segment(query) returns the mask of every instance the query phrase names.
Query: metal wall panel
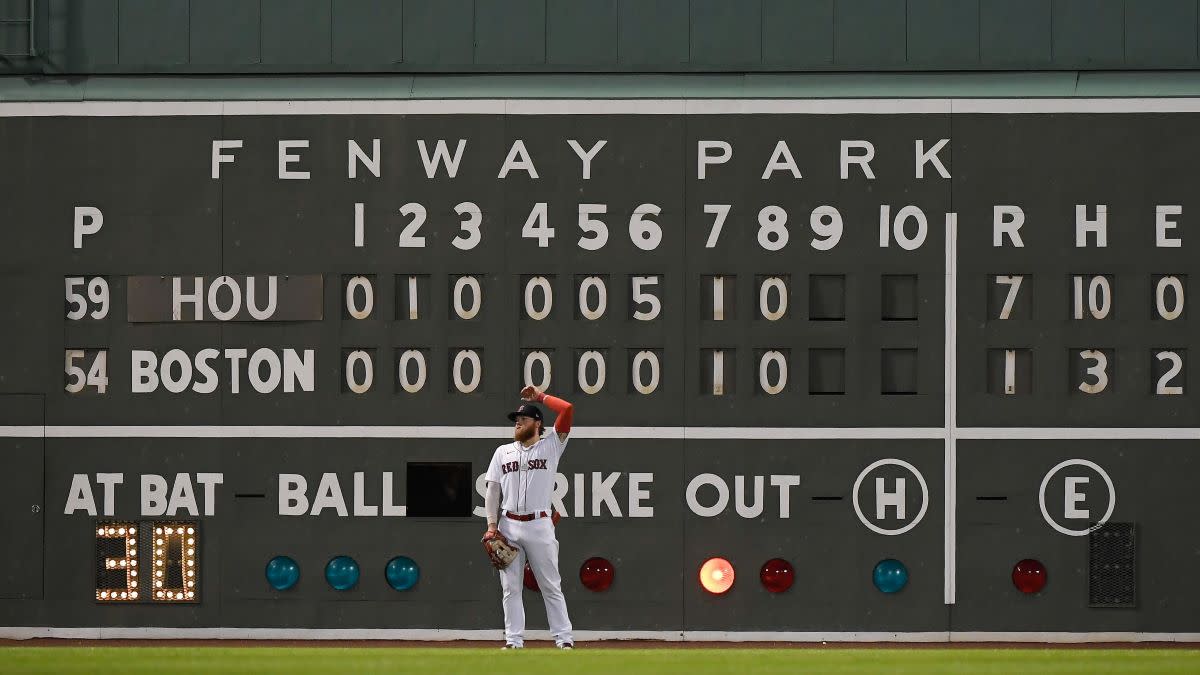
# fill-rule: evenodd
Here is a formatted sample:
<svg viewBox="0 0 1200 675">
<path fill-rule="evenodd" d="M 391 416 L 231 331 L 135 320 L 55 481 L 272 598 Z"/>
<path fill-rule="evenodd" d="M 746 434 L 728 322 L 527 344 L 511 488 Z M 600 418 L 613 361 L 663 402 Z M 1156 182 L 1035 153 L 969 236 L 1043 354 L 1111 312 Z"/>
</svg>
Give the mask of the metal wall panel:
<svg viewBox="0 0 1200 675">
<path fill-rule="evenodd" d="M 168 66 L 189 63 L 189 3 L 185 0 L 122 0 L 118 7 L 118 59 L 121 64 L 132 66 Z"/>
<path fill-rule="evenodd" d="M 338 64 L 373 66 L 392 66 L 403 62 L 403 25 L 404 3 L 385 0 L 336 0 L 332 5 L 333 61 Z"/>
<path fill-rule="evenodd" d="M 980 0 L 980 58 L 983 63 L 996 67 L 1019 69 L 1044 68 L 1053 65 L 1053 55 L 1051 25 L 1051 4 L 1037 0 Z"/>
<path fill-rule="evenodd" d="M 546 25 L 547 63 L 552 65 L 573 66 L 614 66 L 617 61 L 617 0 L 546 0 Z"/>
<path fill-rule="evenodd" d="M 834 43 L 834 0 L 814 0 L 810 2 L 798 3 L 787 0 L 762 0 L 762 56 L 764 66 L 802 69 L 827 66 L 833 63 Z"/>
<path fill-rule="evenodd" d="M 835 0 L 834 38 L 835 60 L 839 65 L 862 68 L 872 64 L 887 67 L 893 67 L 906 62 L 906 5 L 885 0 Z"/>
<path fill-rule="evenodd" d="M 762 60 L 762 3 L 757 0 L 749 2 L 732 3 L 719 0 L 694 0 L 691 4 L 690 62 L 697 65 L 715 65 L 723 67 L 744 66 L 757 66 Z"/>
<path fill-rule="evenodd" d="M 908 62 L 914 64 L 977 64 L 980 60 L 980 7 L 978 2 L 962 2 L 958 0 L 909 0 L 908 6 L 906 50 Z"/>
<path fill-rule="evenodd" d="M 617 49 L 618 63 L 623 66 L 643 66 L 658 65 L 676 68 L 690 61 L 690 20 L 689 3 L 685 0 L 649 0 L 634 2 L 627 0 L 618 0 L 618 37 Z"/>
<path fill-rule="evenodd" d="M 0 475 L 0 538 L 9 554 L 0 561 L 0 598 L 11 599 L 38 600 L 43 597 L 44 521 L 47 506 L 44 497 L 44 442 L 42 438 L 1 438 L 0 453 L 4 462 L 4 470 Z M 0 424 L 41 426 L 44 422 L 42 395 L 0 394 Z"/>
<path fill-rule="evenodd" d="M 0 65 L 0 72 L 61 74 L 466 72 L 565 73 L 578 71 L 632 73 L 828 71 L 1095 70 L 1189 69 L 1195 65 L 1195 0 L 1065 0 L 1049 3 L 1038 0 L 833 0 L 726 2 L 703 0 L 599 0 L 575 3 L 539 0 L 518 3 L 471 0 L 380 2 L 373 0 L 305 0 L 301 2 L 198 0 L 184 4 L 82 0 L 76 4 L 51 0 L 39 6 L 36 58 L 21 58 Z"/>
<path fill-rule="evenodd" d="M 477 0 L 475 8 L 475 63 L 499 66 L 514 65 L 545 64 L 546 60 L 546 0 Z"/>
<path fill-rule="evenodd" d="M 1121 0 L 1057 0 L 1053 4 L 1053 13 L 1051 24 L 1053 35 L 1054 63 L 1061 67 L 1099 68 L 1120 66 L 1124 59 L 1124 20 L 1125 2 Z"/>
<path fill-rule="evenodd" d="M 1125 6 L 1125 61 L 1126 65 L 1148 67 L 1182 65 L 1196 62 L 1197 54 L 1196 26 L 1197 22 L 1197 6 L 1194 0 L 1148 0 L 1141 2 L 1127 2 Z"/>
<path fill-rule="evenodd" d="M 313 65 L 330 64 L 332 60 L 332 13 L 330 0 L 261 0 L 261 45 L 262 63 L 267 64 L 294 65 Z"/>
<path fill-rule="evenodd" d="M 473 63 L 474 49 L 474 3 L 470 0 L 406 0 L 404 7 L 404 62 L 432 66 L 461 66 Z"/>
<path fill-rule="evenodd" d="M 189 34 L 190 62 L 199 66 L 229 67 L 261 63 L 261 7 L 259 3 L 236 0 L 192 0 L 189 5 L 190 9 Z"/>
</svg>

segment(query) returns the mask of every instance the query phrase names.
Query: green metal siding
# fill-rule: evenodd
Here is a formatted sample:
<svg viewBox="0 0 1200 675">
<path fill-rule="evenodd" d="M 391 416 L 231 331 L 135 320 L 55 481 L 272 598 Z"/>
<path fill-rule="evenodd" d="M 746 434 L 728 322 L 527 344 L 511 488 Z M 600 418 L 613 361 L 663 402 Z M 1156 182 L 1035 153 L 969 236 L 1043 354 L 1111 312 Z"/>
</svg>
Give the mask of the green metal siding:
<svg viewBox="0 0 1200 675">
<path fill-rule="evenodd" d="M 957 63 L 978 65 L 980 60 L 980 9 L 978 3 L 958 0 L 908 0 L 907 42 L 907 56 L 909 63 L 934 66 L 944 63 Z"/>
<path fill-rule="evenodd" d="M 1121 0 L 1055 0 L 1053 4 L 1052 32 L 1054 62 L 1058 65 L 1081 68 L 1115 68 L 1123 65 L 1124 46 L 1123 19 L 1125 3 Z"/>
<path fill-rule="evenodd" d="M 980 60 L 982 64 L 992 64 L 998 67 L 1012 69 L 1052 68 L 1051 4 L 1042 0 L 980 0 Z"/>
<path fill-rule="evenodd" d="M 475 42 L 474 63 L 501 65 L 543 65 L 546 59 L 545 28 L 546 19 L 545 0 L 475 0 Z"/>
<path fill-rule="evenodd" d="M 193 0 L 190 4 L 190 53 L 191 63 L 200 66 L 223 66 L 232 69 L 261 62 L 259 41 L 261 16 L 259 3 L 240 0 Z"/>
<path fill-rule="evenodd" d="M 1127 3 L 1125 14 L 1125 63 L 1130 66 L 1151 68 L 1187 64 L 1195 65 L 1197 61 L 1197 6 L 1193 0 L 1142 0 L 1138 2 Z"/>
<path fill-rule="evenodd" d="M 834 0 L 809 0 L 801 3 L 790 0 L 762 0 L 762 49 L 763 63 L 773 68 L 802 70 L 826 68 L 833 64 L 834 41 L 833 36 L 834 10 Z"/>
<path fill-rule="evenodd" d="M 336 64 L 369 66 L 375 64 L 395 65 L 403 62 L 403 3 L 386 0 L 335 0 L 332 7 L 332 62 Z"/>
<path fill-rule="evenodd" d="M 463 67 L 473 63 L 474 47 L 474 3 L 470 0 L 407 0 L 404 4 L 404 15 L 403 64 L 416 66 L 420 64 L 426 67 L 450 66 Z"/>
<path fill-rule="evenodd" d="M 689 34 L 689 3 L 685 0 L 618 0 L 618 65 L 665 70 L 677 70 L 689 62 L 690 45 Z"/>
<path fill-rule="evenodd" d="M 331 3 L 327 0 L 261 0 L 261 51 L 263 63 L 286 65 L 322 65 L 331 63 Z"/>
<path fill-rule="evenodd" d="M 0 73 L 93 74 L 510 73 L 706 73 L 834 71 L 1169 70 L 1200 66 L 1197 41 L 1200 0 L 36 0 L 38 56 L 0 60 Z M 0 33 L 0 49 L 26 49 L 28 26 L 10 25 Z M 28 14 L 26 4 L 13 5 Z"/>
<path fill-rule="evenodd" d="M 574 66 L 597 67 L 613 67 L 617 62 L 617 0 L 547 0 L 547 61 L 551 66 L 569 67 Z"/>
<path fill-rule="evenodd" d="M 757 1 L 738 2 L 734 0 L 691 0 L 691 63 L 699 65 L 738 65 L 753 66 L 761 63 L 761 30 L 762 26 L 761 3 Z"/>
</svg>

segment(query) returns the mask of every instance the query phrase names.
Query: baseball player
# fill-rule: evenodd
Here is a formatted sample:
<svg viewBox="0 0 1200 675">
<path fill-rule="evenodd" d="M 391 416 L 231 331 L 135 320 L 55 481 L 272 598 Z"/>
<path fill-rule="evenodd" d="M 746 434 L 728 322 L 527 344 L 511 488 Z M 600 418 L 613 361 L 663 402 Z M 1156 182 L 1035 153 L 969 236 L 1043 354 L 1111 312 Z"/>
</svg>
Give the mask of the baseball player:
<svg viewBox="0 0 1200 675">
<path fill-rule="evenodd" d="M 485 508 L 488 525 L 485 541 L 499 533 L 519 549 L 516 559 L 500 571 L 506 639 L 505 649 L 522 648 L 525 619 L 522 595 L 523 571 L 527 560 L 535 576 L 545 603 L 550 631 L 559 649 L 574 649 L 572 631 L 558 569 L 558 545 L 552 520 L 551 498 L 559 461 L 565 449 L 573 418 L 573 405 L 564 400 L 548 395 L 531 385 L 521 390 L 521 397 L 526 403 L 507 416 L 514 424 L 514 442 L 498 446 L 486 474 Z M 533 402 L 541 403 L 556 413 L 554 429 L 543 436 L 543 413 Z"/>
</svg>

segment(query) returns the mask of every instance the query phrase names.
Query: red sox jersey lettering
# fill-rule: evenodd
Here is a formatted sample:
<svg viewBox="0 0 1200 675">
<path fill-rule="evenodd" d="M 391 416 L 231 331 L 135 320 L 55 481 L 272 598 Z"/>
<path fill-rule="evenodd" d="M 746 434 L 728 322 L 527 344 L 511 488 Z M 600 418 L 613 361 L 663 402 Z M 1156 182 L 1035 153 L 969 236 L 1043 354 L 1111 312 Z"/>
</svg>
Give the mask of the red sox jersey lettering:
<svg viewBox="0 0 1200 675">
<path fill-rule="evenodd" d="M 543 437 L 527 448 L 516 441 L 497 447 L 486 475 L 486 480 L 499 483 L 501 487 L 502 501 L 501 507 L 506 511 L 523 514 L 540 511 L 549 511 L 551 498 L 557 473 L 557 465 L 565 449 L 566 441 L 560 441 L 557 433 L 551 427 Z"/>
</svg>

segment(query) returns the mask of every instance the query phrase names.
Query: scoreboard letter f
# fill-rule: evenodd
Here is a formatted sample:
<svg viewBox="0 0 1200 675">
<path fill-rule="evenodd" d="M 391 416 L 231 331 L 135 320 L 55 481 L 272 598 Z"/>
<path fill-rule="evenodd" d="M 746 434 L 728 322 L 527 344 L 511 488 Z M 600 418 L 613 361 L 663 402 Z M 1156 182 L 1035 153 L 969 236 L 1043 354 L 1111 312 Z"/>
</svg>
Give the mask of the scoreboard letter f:
<svg viewBox="0 0 1200 675">
<path fill-rule="evenodd" d="M 236 160 L 233 155 L 223 153 L 222 150 L 227 149 L 234 149 L 243 147 L 243 140 L 213 140 L 212 147 L 211 178 L 215 180 L 220 178 L 220 164 L 225 163 L 231 163 Z"/>
</svg>

